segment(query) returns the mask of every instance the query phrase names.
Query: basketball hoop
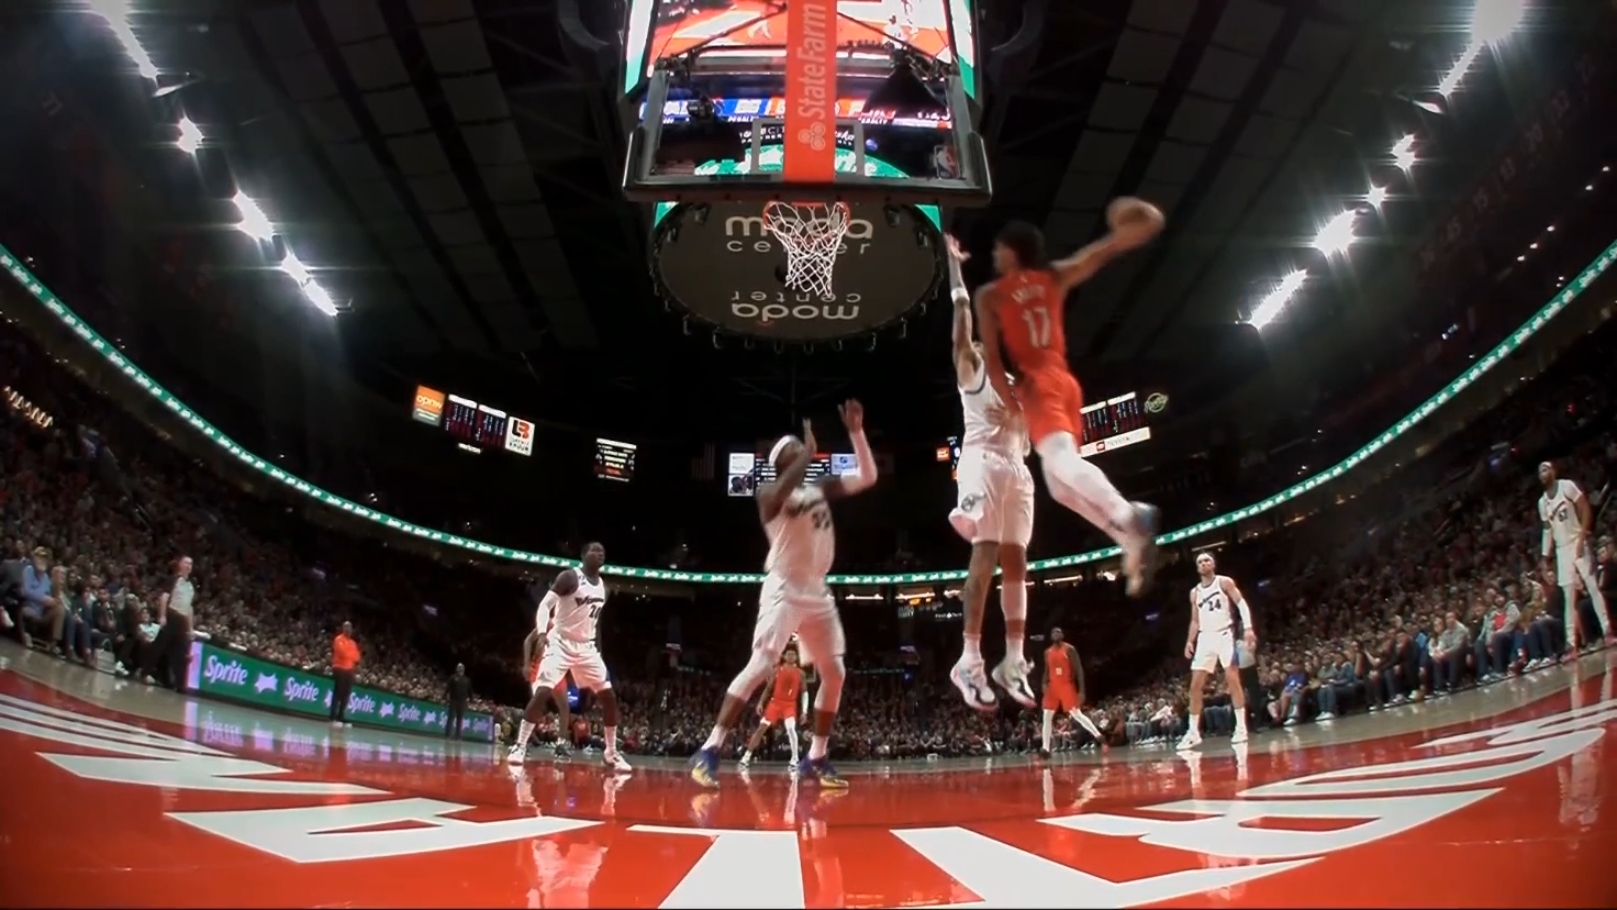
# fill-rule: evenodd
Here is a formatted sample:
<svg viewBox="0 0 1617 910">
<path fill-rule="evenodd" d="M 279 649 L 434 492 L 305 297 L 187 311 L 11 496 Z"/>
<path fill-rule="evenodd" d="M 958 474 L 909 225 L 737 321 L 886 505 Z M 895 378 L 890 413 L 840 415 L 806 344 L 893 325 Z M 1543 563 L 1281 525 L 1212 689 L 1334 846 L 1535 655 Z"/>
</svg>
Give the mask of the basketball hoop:
<svg viewBox="0 0 1617 910">
<path fill-rule="evenodd" d="M 827 299 L 833 298 L 832 278 L 839 250 L 851 224 L 851 210 L 845 202 L 805 202 L 791 203 L 771 201 L 764 205 L 763 218 L 766 229 L 780 242 L 787 256 L 784 284 L 791 290 L 805 292 Z"/>
</svg>

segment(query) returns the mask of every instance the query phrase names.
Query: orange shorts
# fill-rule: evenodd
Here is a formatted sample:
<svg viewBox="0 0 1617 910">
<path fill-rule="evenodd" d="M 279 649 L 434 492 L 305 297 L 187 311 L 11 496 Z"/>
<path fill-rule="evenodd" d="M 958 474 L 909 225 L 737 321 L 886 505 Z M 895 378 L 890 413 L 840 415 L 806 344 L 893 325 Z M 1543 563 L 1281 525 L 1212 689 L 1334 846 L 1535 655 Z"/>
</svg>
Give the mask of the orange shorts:
<svg viewBox="0 0 1617 910">
<path fill-rule="evenodd" d="M 795 703 L 783 702 L 772 700 L 766 705 L 762 721 L 772 726 L 777 724 L 786 719 L 791 719 L 795 720 L 797 711 Z"/>
<path fill-rule="evenodd" d="M 1044 691 L 1041 706 L 1043 710 L 1053 711 L 1060 713 L 1070 713 L 1082 707 L 1082 701 L 1075 686 L 1069 683 L 1064 685 L 1052 685 Z"/>
<path fill-rule="evenodd" d="M 1075 377 L 1066 369 L 1058 367 L 1026 372 L 1018 385 L 1018 394 L 1029 433 L 1029 440 L 1036 447 L 1045 439 L 1056 433 L 1065 432 L 1073 436 L 1075 445 L 1081 445 L 1083 439 L 1082 424 L 1083 393 Z"/>
</svg>

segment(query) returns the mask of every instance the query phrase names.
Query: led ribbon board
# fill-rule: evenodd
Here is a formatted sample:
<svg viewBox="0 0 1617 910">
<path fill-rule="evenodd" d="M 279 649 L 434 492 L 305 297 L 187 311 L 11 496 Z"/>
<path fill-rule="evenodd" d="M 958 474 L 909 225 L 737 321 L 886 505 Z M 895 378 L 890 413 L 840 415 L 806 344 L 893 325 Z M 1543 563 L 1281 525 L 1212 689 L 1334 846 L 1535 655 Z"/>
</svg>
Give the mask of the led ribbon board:
<svg viewBox="0 0 1617 910">
<path fill-rule="evenodd" d="M 233 457 L 278 482 L 328 506 L 402 533 L 486 556 L 539 565 L 566 567 L 575 564 L 573 559 L 508 548 L 413 524 L 331 493 L 249 452 L 165 389 L 92 328 L 32 274 L 10 250 L 0 244 L 0 265 L 23 287 L 98 353 L 145 391 Z M 1170 545 L 1260 515 L 1342 476 L 1430 416 L 1514 352 L 1617 263 L 1617 242 L 1611 244 L 1533 316 L 1435 395 L 1339 463 L 1269 497 L 1232 512 L 1162 535 L 1158 542 Z M 713 573 L 606 565 L 604 573 L 625 577 L 707 584 L 745 584 L 762 582 L 762 573 Z M 941 582 L 965 579 L 965 570 L 875 575 L 836 575 L 829 582 L 844 585 L 880 585 Z M 1078 554 L 1032 561 L 1028 569 L 1039 571 L 1075 566 L 1120 556 L 1120 548 L 1112 547 Z"/>
</svg>

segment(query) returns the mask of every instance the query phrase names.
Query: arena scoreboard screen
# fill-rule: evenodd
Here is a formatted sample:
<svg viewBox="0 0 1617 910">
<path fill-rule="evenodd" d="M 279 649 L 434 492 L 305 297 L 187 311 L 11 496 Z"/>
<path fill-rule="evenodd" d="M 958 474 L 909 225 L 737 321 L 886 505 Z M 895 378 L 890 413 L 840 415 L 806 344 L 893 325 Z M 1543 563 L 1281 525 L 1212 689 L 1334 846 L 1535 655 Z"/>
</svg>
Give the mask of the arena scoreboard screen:
<svg viewBox="0 0 1617 910">
<path fill-rule="evenodd" d="M 633 479 L 637 448 L 635 444 L 597 437 L 595 451 L 595 473 L 598 478 L 621 482 L 627 482 Z"/>
<path fill-rule="evenodd" d="M 458 444 L 468 450 L 503 449 L 521 455 L 532 455 L 535 425 L 530 421 L 510 415 L 504 411 L 455 394 L 448 394 L 423 385 L 417 386 L 412 415 L 416 421 L 441 428 Z"/>
<path fill-rule="evenodd" d="M 1166 409 L 1168 399 L 1164 393 L 1154 392 L 1143 398 L 1134 392 L 1084 406 L 1081 412 L 1084 436 L 1080 453 L 1086 457 L 1150 440 L 1153 434 L 1148 423 Z"/>
<path fill-rule="evenodd" d="M 757 484 L 771 482 L 776 479 L 776 472 L 773 465 L 769 463 L 767 455 L 751 452 L 730 452 L 728 456 L 726 483 L 726 492 L 728 496 L 743 497 L 754 495 Z M 812 481 L 827 476 L 842 476 L 856 473 L 858 469 L 857 457 L 852 453 L 816 454 L 809 466 L 806 479 Z"/>
<path fill-rule="evenodd" d="M 660 62 L 704 46 L 713 52 L 752 55 L 784 54 L 783 46 L 787 40 L 788 0 L 631 0 L 624 36 L 624 92 L 633 92 Z M 974 30 L 974 0 L 836 0 L 838 47 L 861 46 L 877 49 L 902 43 L 927 56 L 957 65 L 970 92 L 975 93 L 976 48 Z"/>
</svg>

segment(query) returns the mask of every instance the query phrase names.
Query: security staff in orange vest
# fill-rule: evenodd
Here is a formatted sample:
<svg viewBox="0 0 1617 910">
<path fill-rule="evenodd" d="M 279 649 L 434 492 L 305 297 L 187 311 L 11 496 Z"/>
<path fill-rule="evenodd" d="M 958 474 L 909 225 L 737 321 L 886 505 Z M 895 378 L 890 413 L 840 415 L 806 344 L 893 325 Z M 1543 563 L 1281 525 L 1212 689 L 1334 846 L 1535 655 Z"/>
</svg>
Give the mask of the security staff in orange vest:
<svg viewBox="0 0 1617 910">
<path fill-rule="evenodd" d="M 356 668 L 360 660 L 360 649 L 352 637 L 351 623 L 344 621 L 339 634 L 333 639 L 331 665 L 334 682 L 329 715 L 332 725 L 346 724 L 346 710 L 353 686 Z"/>
</svg>

